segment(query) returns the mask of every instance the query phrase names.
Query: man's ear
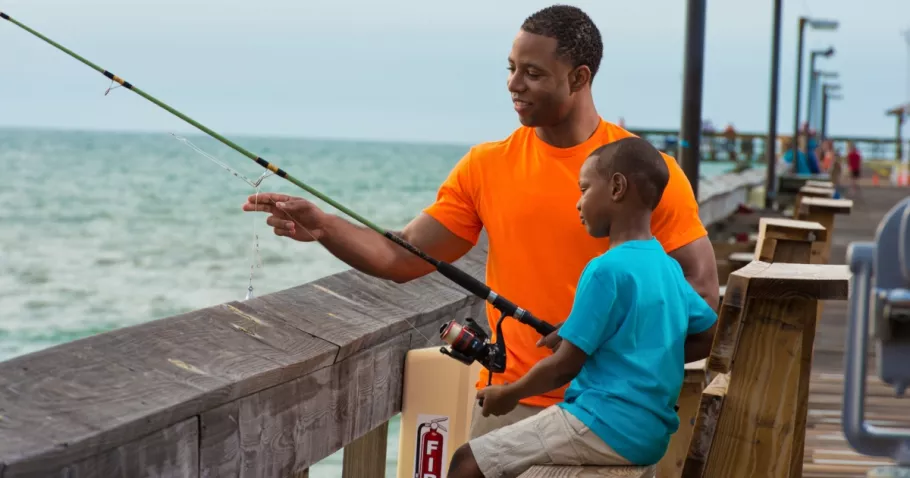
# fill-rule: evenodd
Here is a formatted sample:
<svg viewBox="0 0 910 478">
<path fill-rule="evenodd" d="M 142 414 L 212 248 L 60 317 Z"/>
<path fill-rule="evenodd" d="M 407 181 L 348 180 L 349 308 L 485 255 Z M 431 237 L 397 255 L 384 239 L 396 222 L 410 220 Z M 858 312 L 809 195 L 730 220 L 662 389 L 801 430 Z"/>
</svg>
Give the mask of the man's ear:
<svg viewBox="0 0 910 478">
<path fill-rule="evenodd" d="M 579 91 L 589 83 L 592 77 L 592 73 L 589 67 L 585 65 L 581 65 L 572 70 L 569 76 L 570 90 L 574 93 Z"/>
</svg>

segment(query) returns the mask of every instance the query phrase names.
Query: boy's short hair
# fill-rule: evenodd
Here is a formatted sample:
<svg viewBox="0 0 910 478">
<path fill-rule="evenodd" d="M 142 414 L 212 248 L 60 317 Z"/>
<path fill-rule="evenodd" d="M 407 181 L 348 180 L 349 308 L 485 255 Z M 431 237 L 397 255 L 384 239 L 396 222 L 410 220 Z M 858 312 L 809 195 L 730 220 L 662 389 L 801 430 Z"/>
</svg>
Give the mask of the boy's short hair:
<svg viewBox="0 0 910 478">
<path fill-rule="evenodd" d="M 622 173 L 630 182 L 634 183 L 643 204 L 654 210 L 658 205 L 669 180 L 669 169 L 661 153 L 648 141 L 638 137 L 628 137 L 601 146 L 594 150 L 590 156 L 596 156 L 595 168 L 597 172 L 607 178 L 615 173 Z"/>
</svg>

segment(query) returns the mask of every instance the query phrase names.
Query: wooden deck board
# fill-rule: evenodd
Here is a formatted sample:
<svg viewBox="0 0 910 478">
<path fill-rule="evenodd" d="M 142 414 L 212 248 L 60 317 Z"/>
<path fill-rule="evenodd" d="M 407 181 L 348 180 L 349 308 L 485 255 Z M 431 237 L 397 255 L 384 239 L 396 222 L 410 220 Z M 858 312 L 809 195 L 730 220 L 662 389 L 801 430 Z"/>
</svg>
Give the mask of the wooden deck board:
<svg viewBox="0 0 910 478">
<path fill-rule="evenodd" d="M 865 477 L 867 472 L 877 466 L 892 464 L 894 460 L 857 454 L 845 440 L 841 423 L 845 343 L 848 318 L 848 303 L 844 301 L 828 301 L 825 305 L 816 333 L 803 466 L 803 478 L 830 477 Z M 910 193 L 910 188 L 863 188 L 850 214 L 836 216 L 829 264 L 845 264 L 847 246 L 853 241 L 872 241 L 879 222 L 887 211 Z M 910 428 L 910 398 L 896 398 L 892 389 L 878 379 L 872 350 L 870 346 L 867 383 L 866 419 L 877 423 Z"/>
</svg>

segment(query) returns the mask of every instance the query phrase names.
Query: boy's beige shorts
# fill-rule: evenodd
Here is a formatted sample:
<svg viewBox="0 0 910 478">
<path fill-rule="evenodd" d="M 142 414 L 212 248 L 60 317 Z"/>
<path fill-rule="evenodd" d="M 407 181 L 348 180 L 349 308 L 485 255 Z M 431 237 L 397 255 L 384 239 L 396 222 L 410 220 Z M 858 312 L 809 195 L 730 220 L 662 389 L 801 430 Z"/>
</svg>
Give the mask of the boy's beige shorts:
<svg viewBox="0 0 910 478">
<path fill-rule="evenodd" d="M 605 443 L 577 418 L 555 405 L 543 409 L 520 405 L 512 413 L 498 417 L 482 417 L 479 406 L 475 406 L 470 444 L 471 450 L 485 478 L 515 478 L 534 465 L 627 465 L 631 464 Z M 655 477 L 656 467 L 652 465 L 644 476 Z"/>
</svg>

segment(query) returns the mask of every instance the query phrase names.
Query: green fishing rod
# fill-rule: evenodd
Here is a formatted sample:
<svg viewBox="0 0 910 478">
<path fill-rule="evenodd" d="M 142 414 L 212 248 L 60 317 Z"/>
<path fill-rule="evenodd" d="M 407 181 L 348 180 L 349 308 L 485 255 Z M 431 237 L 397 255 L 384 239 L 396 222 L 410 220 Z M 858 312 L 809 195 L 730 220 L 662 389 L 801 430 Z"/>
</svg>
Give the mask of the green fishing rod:
<svg viewBox="0 0 910 478">
<path fill-rule="evenodd" d="M 455 358 L 468 363 L 475 358 L 493 371 L 504 371 L 505 360 L 500 325 L 504 317 L 510 316 L 532 327 L 540 334 L 547 335 L 555 330 L 552 325 L 536 317 L 495 292 L 488 286 L 450 263 L 433 258 L 405 240 L 375 224 L 314 188 L 295 178 L 276 165 L 265 160 L 152 96 L 120 77 L 100 67 L 6 14 L 0 11 L 0 17 L 14 24 L 102 74 L 108 78 L 169 112 L 250 159 L 280 177 L 285 179 L 329 204 L 434 266 L 441 274 L 475 295 L 491 304 L 503 314 L 496 329 L 500 342 L 496 344 L 487 344 L 484 332 L 470 324 L 463 327 L 453 321 L 440 329 L 441 337 L 452 345 Z"/>
</svg>

